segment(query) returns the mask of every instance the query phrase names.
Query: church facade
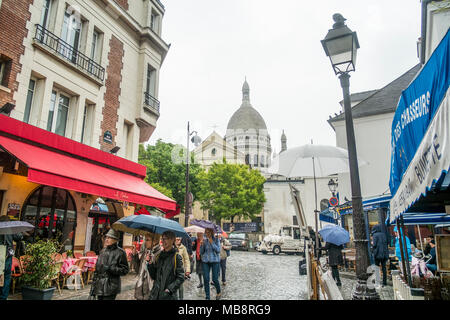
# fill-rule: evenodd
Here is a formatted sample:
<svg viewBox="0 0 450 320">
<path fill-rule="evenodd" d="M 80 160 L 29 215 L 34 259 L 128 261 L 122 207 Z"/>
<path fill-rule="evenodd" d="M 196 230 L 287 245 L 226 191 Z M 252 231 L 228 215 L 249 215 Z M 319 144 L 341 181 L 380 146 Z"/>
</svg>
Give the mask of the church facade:
<svg viewBox="0 0 450 320">
<path fill-rule="evenodd" d="M 250 104 L 250 89 L 246 79 L 242 88 L 242 103 L 238 110 L 233 114 L 228 123 L 226 134 L 224 138 L 228 144 L 233 146 L 238 151 L 244 154 L 244 163 L 250 165 L 252 168 L 257 169 L 263 173 L 267 173 L 267 169 L 270 165 L 272 152 L 270 136 L 267 129 L 265 121 L 258 111 Z"/>
</svg>

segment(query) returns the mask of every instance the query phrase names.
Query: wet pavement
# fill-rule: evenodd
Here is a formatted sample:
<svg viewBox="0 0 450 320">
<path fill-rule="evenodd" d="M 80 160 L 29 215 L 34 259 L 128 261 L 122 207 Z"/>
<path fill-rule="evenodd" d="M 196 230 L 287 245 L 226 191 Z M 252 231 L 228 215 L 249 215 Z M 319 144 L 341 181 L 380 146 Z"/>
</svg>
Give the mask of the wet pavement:
<svg viewBox="0 0 450 320">
<path fill-rule="evenodd" d="M 259 252 L 246 252 L 233 250 L 227 260 L 227 285 L 222 287 L 221 278 L 219 278 L 222 291 L 222 300 L 235 300 L 239 299 L 248 300 L 303 300 L 307 298 L 307 277 L 299 275 L 298 263 L 302 256 L 280 254 L 277 256 L 270 254 L 265 255 Z M 190 280 L 186 280 L 184 284 L 184 300 L 205 300 L 204 289 L 198 289 L 199 280 L 197 275 L 193 273 Z M 134 300 L 134 290 L 127 290 L 118 295 L 117 299 L 122 300 Z M 210 286 L 211 295 L 211 299 L 215 299 L 216 291 L 213 285 Z"/>
</svg>

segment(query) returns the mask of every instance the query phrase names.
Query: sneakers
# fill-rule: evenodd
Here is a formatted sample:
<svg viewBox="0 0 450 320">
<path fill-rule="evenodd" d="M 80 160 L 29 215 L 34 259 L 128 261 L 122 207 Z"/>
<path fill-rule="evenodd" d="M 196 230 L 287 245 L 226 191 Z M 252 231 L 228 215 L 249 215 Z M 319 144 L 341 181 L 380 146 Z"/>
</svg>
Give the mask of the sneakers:
<svg viewBox="0 0 450 320">
<path fill-rule="evenodd" d="M 198 288 L 202 288 L 203 286 L 203 284 L 201 283 L 196 287 Z"/>
<path fill-rule="evenodd" d="M 222 285 L 225 286 L 226 286 L 226 282 L 222 282 Z"/>
<path fill-rule="evenodd" d="M 220 300 L 221 299 L 221 295 L 223 294 L 219 293 L 216 295 L 216 300 Z"/>
</svg>

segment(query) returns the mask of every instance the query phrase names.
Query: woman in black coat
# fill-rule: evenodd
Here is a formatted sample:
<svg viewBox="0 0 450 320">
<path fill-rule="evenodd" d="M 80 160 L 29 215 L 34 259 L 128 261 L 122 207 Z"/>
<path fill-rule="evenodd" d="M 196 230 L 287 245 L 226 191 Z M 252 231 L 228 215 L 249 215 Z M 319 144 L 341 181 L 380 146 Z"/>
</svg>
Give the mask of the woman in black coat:
<svg viewBox="0 0 450 320">
<path fill-rule="evenodd" d="M 342 265 L 343 263 L 343 259 L 341 251 L 343 249 L 343 245 L 339 245 L 339 246 L 329 242 L 326 242 L 326 246 L 322 249 L 327 250 L 328 254 L 328 262 L 332 269 L 332 274 L 333 278 L 336 282 L 336 286 L 341 286 L 341 283 L 339 275 L 338 265 Z"/>
<path fill-rule="evenodd" d="M 389 258 L 389 254 L 386 234 L 381 230 L 381 225 L 378 224 L 373 227 L 371 232 L 372 238 L 372 253 L 375 261 L 375 265 L 379 266 L 381 264 L 383 276 L 383 286 L 385 286 L 387 282 L 387 278 L 386 263 Z"/>
<path fill-rule="evenodd" d="M 125 275 L 129 272 L 129 268 L 126 253 L 122 248 L 118 247 L 119 235 L 117 231 L 111 229 L 106 236 L 105 244 L 105 248 L 101 251 L 96 264 L 93 281 L 90 294 L 92 296 L 97 296 L 98 300 L 114 300 L 121 290 L 121 282 L 120 277 Z"/>
</svg>

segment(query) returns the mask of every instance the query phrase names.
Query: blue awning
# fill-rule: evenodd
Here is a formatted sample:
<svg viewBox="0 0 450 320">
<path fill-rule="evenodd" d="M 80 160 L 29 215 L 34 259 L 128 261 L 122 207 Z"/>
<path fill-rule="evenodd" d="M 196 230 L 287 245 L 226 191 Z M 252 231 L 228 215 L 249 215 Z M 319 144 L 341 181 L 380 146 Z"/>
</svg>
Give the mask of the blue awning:
<svg viewBox="0 0 450 320">
<path fill-rule="evenodd" d="M 404 225 L 431 225 L 446 224 L 450 224 L 450 215 L 443 213 L 430 213 L 428 212 L 424 213 L 420 213 L 414 212 L 412 213 L 405 213 L 401 216 L 403 216 Z M 396 221 L 395 220 L 390 223 L 395 225 Z"/>
<path fill-rule="evenodd" d="M 391 196 L 392 195 L 388 194 L 387 195 L 383 195 L 372 197 L 370 197 L 363 199 L 363 210 L 365 211 L 374 210 L 380 208 L 389 208 L 390 198 L 391 200 Z M 341 209 L 337 208 L 337 212 L 338 211 L 340 215 L 351 214 L 352 214 L 353 211 L 351 206 L 343 206 Z"/>
<path fill-rule="evenodd" d="M 407 211 L 417 202 L 427 196 L 437 181 L 447 173 L 450 167 L 450 94 L 449 90 L 450 78 L 450 33 L 449 29 L 426 63 L 412 82 L 401 94 L 393 120 L 391 131 L 391 163 L 389 184 L 392 197 L 390 206 L 391 222 Z M 419 209 L 428 212 L 433 212 L 432 208 L 422 205 Z"/>
<path fill-rule="evenodd" d="M 319 217 L 320 221 L 324 221 L 325 222 L 337 224 L 337 222 L 334 218 L 334 213 L 327 208 L 327 209 L 324 210 L 320 212 Z"/>
</svg>

